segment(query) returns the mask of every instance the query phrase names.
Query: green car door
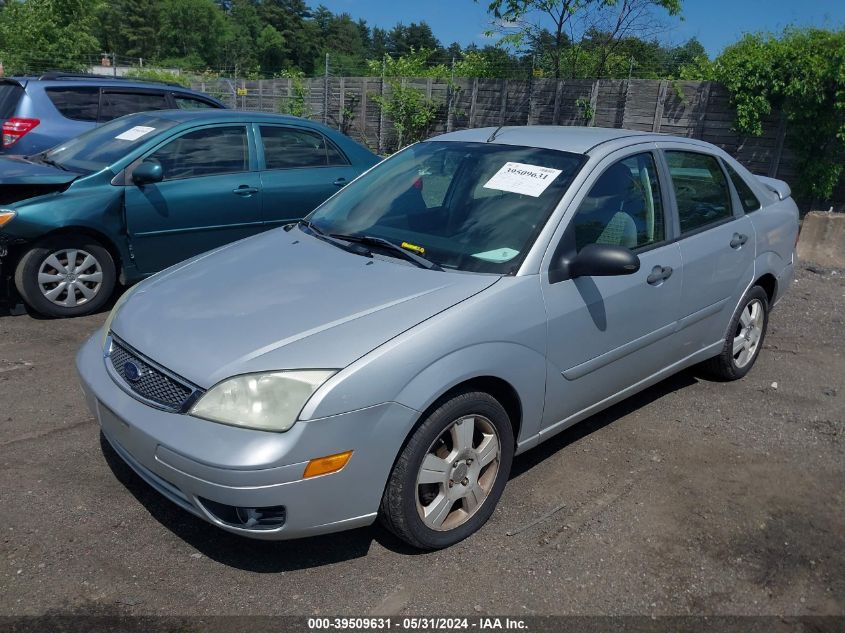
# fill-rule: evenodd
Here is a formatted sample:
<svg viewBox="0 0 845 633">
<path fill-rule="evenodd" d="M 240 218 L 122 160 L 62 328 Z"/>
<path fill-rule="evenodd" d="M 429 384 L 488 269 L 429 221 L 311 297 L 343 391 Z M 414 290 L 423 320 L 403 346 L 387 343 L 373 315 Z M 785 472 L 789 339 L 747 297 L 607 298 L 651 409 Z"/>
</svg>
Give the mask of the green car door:
<svg viewBox="0 0 845 633">
<path fill-rule="evenodd" d="M 125 193 L 126 224 L 135 264 L 142 274 L 150 274 L 195 255 L 262 231 L 261 182 L 258 170 L 251 170 L 256 160 L 249 124 L 228 124 L 203 127 L 182 133 L 137 161 L 128 172 L 143 163 L 161 164 L 161 181 L 138 185 L 128 178 Z"/>
<path fill-rule="evenodd" d="M 254 125 L 259 144 L 257 142 L 263 195 L 263 217 L 269 227 L 302 218 L 361 172 L 361 167 L 353 167 L 348 159 L 338 147 L 324 135 L 315 130 L 291 125 L 263 124 Z"/>
</svg>

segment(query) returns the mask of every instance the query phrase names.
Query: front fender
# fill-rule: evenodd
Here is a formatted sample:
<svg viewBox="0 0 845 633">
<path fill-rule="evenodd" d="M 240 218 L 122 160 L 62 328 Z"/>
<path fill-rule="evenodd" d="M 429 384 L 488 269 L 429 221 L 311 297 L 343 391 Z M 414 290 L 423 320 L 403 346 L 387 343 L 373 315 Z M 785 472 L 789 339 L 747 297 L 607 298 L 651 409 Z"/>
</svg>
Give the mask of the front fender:
<svg viewBox="0 0 845 633">
<path fill-rule="evenodd" d="M 71 188 L 63 192 L 39 197 L 16 205 L 18 216 L 4 228 L 6 233 L 25 240 L 33 241 L 55 231 L 75 227 L 82 227 L 108 236 L 113 240 L 123 232 L 122 197 L 122 188 L 109 186 L 103 187 Z"/>
<path fill-rule="evenodd" d="M 518 395 L 522 411 L 522 422 L 518 442 L 538 433 L 544 405 L 546 372 L 545 359 L 537 351 L 517 344 L 505 342 L 488 342 L 457 350 L 437 360 L 415 376 L 399 392 L 396 401 L 405 406 L 421 411 L 428 409 L 440 396 L 459 384 L 479 377 L 493 377 L 503 380 L 512 386 Z"/>
</svg>

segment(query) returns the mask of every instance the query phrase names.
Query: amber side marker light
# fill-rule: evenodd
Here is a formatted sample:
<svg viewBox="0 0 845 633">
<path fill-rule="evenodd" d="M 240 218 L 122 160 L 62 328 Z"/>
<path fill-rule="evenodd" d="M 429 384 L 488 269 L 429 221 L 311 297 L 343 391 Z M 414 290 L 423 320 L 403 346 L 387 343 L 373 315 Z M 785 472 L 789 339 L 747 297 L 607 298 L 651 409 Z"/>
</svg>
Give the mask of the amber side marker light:
<svg viewBox="0 0 845 633">
<path fill-rule="evenodd" d="M 342 453 L 331 455 L 310 460 L 304 471 L 303 478 L 308 478 L 340 471 L 348 462 L 353 452 L 354 451 L 350 450 Z"/>
</svg>

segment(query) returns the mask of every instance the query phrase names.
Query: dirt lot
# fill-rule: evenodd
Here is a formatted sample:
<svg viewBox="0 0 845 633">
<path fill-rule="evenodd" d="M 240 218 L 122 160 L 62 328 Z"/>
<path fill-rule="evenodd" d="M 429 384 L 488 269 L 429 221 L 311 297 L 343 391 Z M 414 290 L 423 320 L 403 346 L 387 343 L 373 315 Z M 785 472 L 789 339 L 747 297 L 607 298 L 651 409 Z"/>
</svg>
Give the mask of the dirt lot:
<svg viewBox="0 0 845 633">
<path fill-rule="evenodd" d="M 379 527 L 297 542 L 263 543 L 230 536 L 192 517 L 149 489 L 101 442 L 98 427 L 83 404 L 72 359 L 81 342 L 105 320 L 105 314 L 62 322 L 0 315 L 0 614 L 83 613 L 152 614 L 571 614 L 845 614 L 845 272 L 803 268 L 789 296 L 773 314 L 764 351 L 753 371 L 742 381 L 720 385 L 685 372 L 577 426 L 519 459 L 498 510 L 482 532 L 447 551 L 424 554 L 409 551 Z"/>
</svg>

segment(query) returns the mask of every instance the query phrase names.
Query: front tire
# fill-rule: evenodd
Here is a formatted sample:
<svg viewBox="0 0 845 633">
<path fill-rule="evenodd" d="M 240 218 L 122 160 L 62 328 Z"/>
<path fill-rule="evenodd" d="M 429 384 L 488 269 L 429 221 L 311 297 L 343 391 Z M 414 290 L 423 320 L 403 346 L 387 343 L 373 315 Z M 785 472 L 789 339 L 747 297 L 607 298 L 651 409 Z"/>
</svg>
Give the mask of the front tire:
<svg viewBox="0 0 845 633">
<path fill-rule="evenodd" d="M 740 379 L 748 373 L 754 364 L 762 348 L 767 328 L 769 307 L 767 294 L 760 286 L 753 286 L 746 294 L 732 318 L 724 342 L 723 347 L 719 355 L 703 363 L 703 367 L 708 374 L 717 379 L 728 381 Z"/>
<path fill-rule="evenodd" d="M 484 392 L 463 392 L 439 404 L 414 432 L 395 463 L 383 496 L 380 513 L 383 524 L 401 539 L 416 548 L 430 550 L 444 548 L 459 542 L 479 529 L 491 516 L 508 480 L 514 452 L 513 428 L 505 410 L 495 398 Z"/>
<path fill-rule="evenodd" d="M 73 317 L 91 314 L 102 308 L 112 295 L 116 281 L 116 273 L 114 261 L 109 251 L 89 236 L 68 234 L 50 237 L 38 243 L 21 257 L 15 272 L 15 286 L 27 305 L 39 313 L 51 317 Z"/>
</svg>

